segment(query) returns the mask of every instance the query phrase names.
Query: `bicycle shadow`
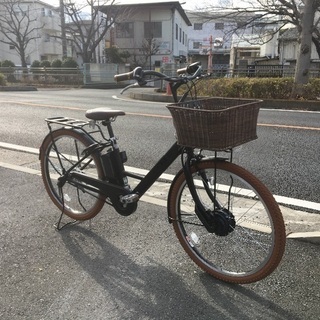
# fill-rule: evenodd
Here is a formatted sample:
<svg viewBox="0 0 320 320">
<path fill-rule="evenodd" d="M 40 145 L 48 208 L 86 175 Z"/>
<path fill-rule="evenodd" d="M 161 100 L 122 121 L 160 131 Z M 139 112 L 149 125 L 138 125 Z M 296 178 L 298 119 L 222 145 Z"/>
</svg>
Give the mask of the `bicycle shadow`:
<svg viewBox="0 0 320 320">
<path fill-rule="evenodd" d="M 150 261 L 147 266 L 138 264 L 112 244 L 92 231 L 77 225 L 61 231 L 61 237 L 66 247 L 77 262 L 103 290 L 107 293 L 108 299 L 112 299 L 112 304 L 118 307 L 119 319 L 137 319 L 146 317 L 149 319 L 188 319 L 193 313 L 195 318 L 198 316 L 195 310 L 206 310 L 212 314 L 216 314 L 219 319 L 222 319 L 222 314 L 217 310 L 205 302 L 197 298 L 181 281 L 176 275 L 154 261 Z"/>
<path fill-rule="evenodd" d="M 181 277 L 153 260 L 146 265 L 137 263 L 129 256 L 121 251 L 115 246 L 94 232 L 79 225 L 76 225 L 65 229 L 60 232 L 62 240 L 72 256 L 81 267 L 107 294 L 107 299 L 112 299 L 111 304 L 117 307 L 117 313 L 120 319 L 136 319 L 140 318 L 159 319 L 208 319 L 208 315 L 213 319 L 257 319 L 249 315 L 242 307 L 244 303 L 249 304 L 253 298 L 257 313 L 261 314 L 270 307 L 275 310 L 268 319 L 294 319 L 293 315 L 266 299 L 257 295 L 249 289 L 236 285 L 227 285 L 210 277 L 204 274 L 200 274 L 200 282 L 207 293 L 205 298 L 195 293 L 195 289 L 187 284 L 187 280 L 182 281 Z M 241 306 L 236 299 L 240 292 L 242 299 Z M 227 295 L 225 292 L 226 286 L 230 287 Z"/>
<path fill-rule="evenodd" d="M 303 320 L 293 313 L 283 308 L 278 304 L 260 295 L 254 291 L 255 284 L 251 285 L 253 288 L 247 288 L 246 286 L 236 285 L 225 283 L 223 290 L 219 290 L 218 285 L 213 289 L 209 281 L 210 276 L 204 273 L 200 276 L 200 280 L 208 293 L 211 297 L 220 296 L 222 304 L 224 301 L 224 306 L 228 313 L 227 319 L 257 319 L 288 320 L 286 319 L 295 320 Z M 245 315 L 243 311 L 244 306 L 250 306 L 250 315 Z M 229 301 L 233 301 L 232 308 L 228 308 Z M 231 290 L 226 290 L 227 287 Z"/>
</svg>

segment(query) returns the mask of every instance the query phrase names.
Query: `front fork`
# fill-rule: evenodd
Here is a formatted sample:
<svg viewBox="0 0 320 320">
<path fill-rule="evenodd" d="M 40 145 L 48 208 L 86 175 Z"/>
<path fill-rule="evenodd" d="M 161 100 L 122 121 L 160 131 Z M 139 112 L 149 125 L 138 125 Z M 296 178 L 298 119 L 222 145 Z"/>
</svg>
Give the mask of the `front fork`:
<svg viewBox="0 0 320 320">
<path fill-rule="evenodd" d="M 206 171 L 201 169 L 197 170 L 197 163 L 199 163 L 203 157 L 201 154 L 195 155 L 192 150 L 188 149 L 186 151 L 187 156 L 185 161 L 183 163 L 183 168 L 187 184 L 195 204 L 195 213 L 206 229 L 209 233 L 213 233 L 219 236 L 226 236 L 234 230 L 236 225 L 234 217 L 231 211 L 229 210 L 230 206 L 228 204 L 228 208 L 223 207 L 216 198 L 217 189 L 216 180 L 217 182 L 216 171 L 214 169 L 214 176 L 212 177 L 208 177 Z M 201 178 L 202 186 L 213 205 L 213 209 L 205 208 L 196 189 L 191 168 L 193 165 L 196 171 Z M 213 191 L 210 187 L 210 179 L 213 178 Z M 223 161 L 219 159 L 215 161 Z"/>
<path fill-rule="evenodd" d="M 210 188 L 208 184 L 209 183 L 208 178 L 204 170 L 196 170 L 201 177 L 202 183 L 203 181 L 203 186 L 208 196 L 214 205 L 214 211 L 205 208 L 202 202 L 199 197 L 198 193 L 195 186 L 194 181 L 191 170 L 191 166 L 197 166 L 197 162 L 201 160 L 202 155 L 196 155 L 190 150 L 186 150 L 187 157 L 183 163 L 183 168 L 186 179 L 187 184 L 193 199 L 195 203 L 195 212 L 200 220 L 206 228 L 208 232 L 213 233 L 215 232 L 215 222 L 213 218 L 213 214 L 215 210 L 221 208 Z"/>
</svg>

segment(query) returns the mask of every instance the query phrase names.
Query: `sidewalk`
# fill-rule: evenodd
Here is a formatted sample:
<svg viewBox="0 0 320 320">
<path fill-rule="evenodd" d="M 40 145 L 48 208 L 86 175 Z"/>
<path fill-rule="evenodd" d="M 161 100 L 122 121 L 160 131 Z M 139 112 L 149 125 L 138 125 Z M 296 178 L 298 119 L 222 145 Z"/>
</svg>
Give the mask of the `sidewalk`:
<svg viewBox="0 0 320 320">
<path fill-rule="evenodd" d="M 320 101 L 311 101 L 289 100 L 271 100 L 263 99 L 263 102 L 261 104 L 261 108 L 270 109 L 280 109 L 299 110 L 316 111 L 320 111 Z M 174 103 L 172 96 L 168 95 L 164 92 L 156 92 L 155 88 L 151 87 L 136 87 L 138 88 L 128 90 L 124 94 L 132 99 L 149 101 L 169 103 Z M 198 97 L 204 99 L 207 97 Z"/>
</svg>

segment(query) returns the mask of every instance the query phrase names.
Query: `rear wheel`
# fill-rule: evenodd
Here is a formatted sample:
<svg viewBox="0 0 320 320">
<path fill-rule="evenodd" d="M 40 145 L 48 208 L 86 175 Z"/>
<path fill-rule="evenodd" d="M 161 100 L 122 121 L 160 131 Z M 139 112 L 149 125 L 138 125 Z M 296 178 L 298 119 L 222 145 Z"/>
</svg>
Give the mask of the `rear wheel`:
<svg viewBox="0 0 320 320">
<path fill-rule="evenodd" d="M 223 208 L 221 216 L 228 225 L 229 230 L 227 235 L 219 235 L 208 232 L 195 213 L 195 203 L 188 188 L 183 170 L 178 174 L 171 187 L 168 199 L 168 212 L 177 236 L 184 249 L 196 264 L 208 273 L 221 280 L 233 283 L 248 283 L 260 280 L 270 274 L 278 265 L 281 260 L 285 247 L 285 228 L 281 212 L 271 193 L 259 180 L 246 170 L 232 163 L 221 161 L 204 161 L 192 167 L 192 172 L 196 191 L 205 209 L 211 212 L 215 210 L 213 203 L 203 185 L 207 184 L 219 203 Z M 233 218 L 231 224 L 225 218 L 226 213 Z M 205 172 L 206 180 L 201 173 Z"/>
<path fill-rule="evenodd" d="M 105 202 L 105 197 L 96 192 L 87 190 L 67 181 L 61 189 L 57 186 L 58 179 L 64 172 L 70 168 L 83 156 L 82 151 L 92 144 L 91 140 L 78 132 L 71 129 L 63 129 L 65 128 L 54 131 L 46 137 L 41 147 L 41 154 L 40 159 L 42 176 L 45 187 L 51 199 L 58 208 L 71 218 L 78 220 L 84 220 L 92 218 L 101 210 Z M 103 175 L 103 170 L 98 155 L 92 155 L 83 162 L 76 166 L 73 170 L 77 172 L 81 172 L 94 177 L 102 179 Z"/>
</svg>

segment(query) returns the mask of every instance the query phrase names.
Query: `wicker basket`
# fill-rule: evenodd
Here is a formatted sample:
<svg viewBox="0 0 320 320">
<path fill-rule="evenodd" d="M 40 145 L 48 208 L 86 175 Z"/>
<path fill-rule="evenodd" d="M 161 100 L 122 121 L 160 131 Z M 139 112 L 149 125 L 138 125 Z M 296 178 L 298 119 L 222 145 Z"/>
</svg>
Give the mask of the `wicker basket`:
<svg viewBox="0 0 320 320">
<path fill-rule="evenodd" d="M 171 113 L 176 131 L 178 144 L 185 146 L 198 148 L 217 151 L 227 150 L 257 138 L 256 130 L 259 107 L 261 100 L 236 99 L 224 98 L 208 98 L 210 99 L 188 101 L 181 103 L 171 104 L 167 106 Z"/>
</svg>

